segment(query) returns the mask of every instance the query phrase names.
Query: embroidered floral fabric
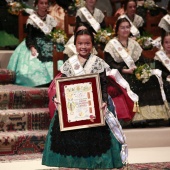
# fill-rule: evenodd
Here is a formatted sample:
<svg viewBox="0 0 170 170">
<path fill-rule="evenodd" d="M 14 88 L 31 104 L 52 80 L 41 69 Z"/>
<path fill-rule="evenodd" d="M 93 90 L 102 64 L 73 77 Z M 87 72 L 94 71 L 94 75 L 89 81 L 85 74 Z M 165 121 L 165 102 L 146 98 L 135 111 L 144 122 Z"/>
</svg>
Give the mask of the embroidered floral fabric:
<svg viewBox="0 0 170 170">
<path fill-rule="evenodd" d="M 128 40 L 128 52 L 130 56 L 131 56 L 135 63 L 138 60 L 141 55 L 141 52 L 142 50 L 139 44 L 134 40 L 130 38 Z M 112 57 L 113 56 L 114 56 L 114 60 L 119 63 L 122 62 L 123 62 L 123 61 L 122 57 L 121 57 L 113 46 L 110 41 L 109 41 L 104 50 L 106 52 L 110 53 Z"/>
</svg>

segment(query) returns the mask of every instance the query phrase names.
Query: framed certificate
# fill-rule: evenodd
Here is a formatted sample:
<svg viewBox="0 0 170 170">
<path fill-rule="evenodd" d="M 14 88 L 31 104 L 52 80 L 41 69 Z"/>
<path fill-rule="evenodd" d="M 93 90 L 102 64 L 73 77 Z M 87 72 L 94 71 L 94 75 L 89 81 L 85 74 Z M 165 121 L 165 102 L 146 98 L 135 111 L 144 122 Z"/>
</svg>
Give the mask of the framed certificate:
<svg viewBox="0 0 170 170">
<path fill-rule="evenodd" d="M 89 75 L 84 75 L 72 77 L 61 77 L 56 79 L 56 91 L 58 100 L 60 103 L 58 106 L 59 117 L 60 127 L 60 131 L 74 130 L 77 129 L 94 127 L 99 126 L 104 126 L 105 124 L 104 116 L 103 114 L 103 110 L 101 109 L 102 99 L 100 83 L 100 79 L 98 74 L 87 74 Z"/>
</svg>

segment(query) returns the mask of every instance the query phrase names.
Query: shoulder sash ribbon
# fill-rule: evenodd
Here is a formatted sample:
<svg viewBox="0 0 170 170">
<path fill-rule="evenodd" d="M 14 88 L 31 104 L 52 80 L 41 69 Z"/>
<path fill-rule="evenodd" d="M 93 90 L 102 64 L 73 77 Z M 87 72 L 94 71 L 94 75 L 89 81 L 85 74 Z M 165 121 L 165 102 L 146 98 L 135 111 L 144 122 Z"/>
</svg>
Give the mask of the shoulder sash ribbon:
<svg viewBox="0 0 170 170">
<path fill-rule="evenodd" d="M 131 99 L 132 101 L 137 102 L 139 101 L 139 98 L 137 94 L 132 91 L 130 87 L 128 82 L 125 80 L 117 69 L 112 69 L 107 72 L 107 76 L 109 76 L 109 75 L 114 77 L 116 81 L 119 85 L 125 89 L 126 89 L 128 95 Z"/>
<path fill-rule="evenodd" d="M 28 17 L 41 29 L 44 33 L 45 34 L 49 34 L 51 31 L 47 25 L 35 14 L 32 14 Z"/>
<path fill-rule="evenodd" d="M 78 59 L 78 57 L 79 56 L 75 55 L 69 58 L 69 62 L 71 66 L 73 71 L 74 71 L 74 75 L 76 76 L 77 75 L 84 75 L 85 73 L 85 72 Z"/>
<path fill-rule="evenodd" d="M 110 41 L 113 46 L 124 61 L 129 68 L 131 68 L 135 66 L 135 64 L 132 58 L 126 51 L 122 46 L 118 40 L 117 39 L 113 39 Z"/>
<path fill-rule="evenodd" d="M 156 51 L 156 56 L 160 59 L 158 60 L 162 60 L 161 61 L 166 68 L 170 71 L 170 60 L 164 52 L 165 51 L 161 51 L 161 50 L 157 52 Z"/>
<path fill-rule="evenodd" d="M 93 28 L 96 32 L 100 29 L 100 25 L 91 14 L 87 9 L 86 7 L 82 7 L 81 9 L 80 7 L 80 10 L 83 15 Z"/>
<path fill-rule="evenodd" d="M 69 52 L 70 50 L 73 54 L 77 54 L 77 53 L 75 45 L 70 43 L 71 44 L 69 44 L 65 47 L 69 49 Z"/>
<path fill-rule="evenodd" d="M 114 116 L 113 113 L 108 110 L 108 109 L 107 107 L 105 115 L 105 119 L 112 133 L 122 146 L 120 154 L 123 165 L 124 164 L 128 163 L 128 147 L 126 142 L 126 138 L 121 126 L 117 118 L 117 117 Z"/>
<path fill-rule="evenodd" d="M 98 56 L 93 55 L 89 58 L 84 68 L 82 67 L 78 59 L 78 57 L 79 56 L 75 55 L 69 58 L 69 62 L 74 72 L 75 77 L 77 75 L 79 75 L 90 74 L 92 70 L 92 66 L 96 60 L 96 57 Z"/>
<path fill-rule="evenodd" d="M 170 24 L 170 15 L 168 14 L 163 17 L 168 24 Z"/>
<path fill-rule="evenodd" d="M 140 32 L 139 31 L 134 25 L 128 17 L 127 15 L 122 15 L 121 18 L 125 17 L 123 18 L 125 18 L 130 22 L 131 26 L 130 32 L 131 32 L 133 36 L 138 37 L 136 36 L 140 36 Z"/>
</svg>

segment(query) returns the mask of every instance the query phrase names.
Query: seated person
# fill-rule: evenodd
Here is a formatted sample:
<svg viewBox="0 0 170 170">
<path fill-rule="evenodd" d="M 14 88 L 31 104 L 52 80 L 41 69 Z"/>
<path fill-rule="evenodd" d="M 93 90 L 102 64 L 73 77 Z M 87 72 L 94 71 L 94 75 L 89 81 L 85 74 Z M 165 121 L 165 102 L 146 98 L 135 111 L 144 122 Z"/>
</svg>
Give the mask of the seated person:
<svg viewBox="0 0 170 170">
<path fill-rule="evenodd" d="M 85 0 L 85 7 L 81 7 L 81 8 L 77 10 L 76 17 L 77 22 L 79 22 L 80 19 L 82 22 L 86 22 L 90 24 L 93 29 L 97 32 L 100 28 L 105 28 L 106 26 L 104 19 L 105 16 L 101 10 L 95 7 L 96 3 L 97 0 L 92 0 L 94 1 L 89 0 Z"/>
<path fill-rule="evenodd" d="M 38 7 L 37 11 L 30 10 L 32 11 L 27 21 L 27 36 L 25 40 L 18 46 L 12 55 L 10 59 L 9 63 L 7 67 L 8 69 L 16 72 L 16 79 L 15 84 L 26 86 L 34 87 L 37 86 L 46 86 L 50 83 L 53 78 L 53 53 L 52 55 L 53 47 L 53 43 L 46 35 L 50 33 L 56 26 L 57 24 L 54 18 L 48 14 L 48 10 L 49 2 L 48 0 L 36 0 L 34 5 Z"/>
<path fill-rule="evenodd" d="M 124 5 L 124 11 L 126 12 L 119 17 L 120 18 L 126 17 L 129 21 L 131 25 L 131 35 L 134 37 L 138 37 L 143 34 L 144 30 L 143 28 L 144 22 L 143 18 L 140 16 L 136 14 L 137 3 L 136 0 L 127 0 Z"/>
<path fill-rule="evenodd" d="M 155 62 L 155 68 L 160 69 L 162 72 L 163 83 L 165 91 L 166 97 L 168 102 L 170 103 L 170 45 L 169 47 L 170 41 L 170 33 L 165 33 L 162 37 L 162 45 L 163 49 L 158 51 L 157 53 L 156 51 L 156 54 L 154 58 Z"/>
<path fill-rule="evenodd" d="M 105 60 L 108 65 L 113 69 L 118 69 L 123 77 L 129 84 L 134 93 L 136 93 L 139 97 L 139 113 L 136 113 L 133 118 L 133 124 L 143 125 L 143 124 L 147 125 L 147 123 L 154 122 L 162 122 L 163 120 L 168 118 L 167 114 L 168 110 L 166 106 L 166 100 L 164 100 L 164 95 L 161 86 L 159 82 L 160 80 L 158 74 L 155 70 L 151 70 L 152 74 L 147 80 L 144 84 L 141 80 L 143 79 L 137 79 L 134 73 L 138 66 L 144 65 L 145 61 L 141 55 L 142 53 L 142 49 L 136 41 L 131 38 L 129 38 L 130 34 L 130 29 L 131 25 L 128 19 L 124 18 L 121 18 L 117 20 L 115 31 L 116 36 L 107 43 L 105 49 L 104 48 L 105 54 Z"/>
</svg>

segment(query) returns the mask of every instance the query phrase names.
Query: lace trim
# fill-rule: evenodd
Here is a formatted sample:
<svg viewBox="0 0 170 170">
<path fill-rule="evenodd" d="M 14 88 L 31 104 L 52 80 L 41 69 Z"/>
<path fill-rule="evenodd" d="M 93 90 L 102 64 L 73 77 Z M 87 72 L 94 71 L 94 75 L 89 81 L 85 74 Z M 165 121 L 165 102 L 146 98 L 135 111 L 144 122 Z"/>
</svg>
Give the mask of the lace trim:
<svg viewBox="0 0 170 170">
<path fill-rule="evenodd" d="M 95 7 L 93 16 L 98 23 L 101 23 L 102 22 L 104 18 L 104 14 L 103 13 L 100 9 L 96 8 Z M 87 22 L 85 17 L 83 15 L 80 10 L 78 10 L 76 16 L 79 16 L 81 18 L 82 22 Z"/>
<path fill-rule="evenodd" d="M 133 23 L 137 28 L 142 27 L 144 23 L 144 21 L 142 17 L 136 14 L 135 15 Z"/>
<path fill-rule="evenodd" d="M 134 40 L 130 38 L 128 40 L 128 52 L 130 56 L 131 56 L 135 63 L 138 60 L 141 55 L 142 50 L 139 44 Z M 110 53 L 110 54 L 113 58 L 115 61 L 115 62 L 119 63 L 124 62 L 122 58 L 118 53 L 114 47 L 113 46 L 111 42 L 109 41 L 106 46 L 104 50 L 106 52 Z"/>
<path fill-rule="evenodd" d="M 51 30 L 58 25 L 57 24 L 57 23 L 54 18 L 47 14 L 46 20 L 44 22 L 48 27 L 50 30 Z M 40 28 L 35 24 L 37 23 L 35 23 L 29 18 L 28 17 L 27 24 L 31 24 L 32 25 L 36 28 Z"/>
<path fill-rule="evenodd" d="M 162 18 L 158 26 L 161 28 L 163 28 L 166 32 L 170 32 L 170 26 L 168 22 L 163 18 Z"/>
<path fill-rule="evenodd" d="M 91 55 L 88 60 L 84 68 L 85 68 L 87 74 L 88 73 L 100 73 L 104 72 L 104 70 L 109 68 L 109 64 L 108 66 L 106 62 L 105 64 L 105 61 L 98 57 L 94 55 Z M 74 76 L 74 70 L 72 68 L 71 63 L 70 65 L 69 61 L 66 61 L 63 66 L 62 66 L 60 70 L 61 70 L 61 74 L 62 73 L 69 77 Z M 94 62 L 91 64 L 90 60 L 91 62 L 92 58 L 93 60 L 95 56 L 96 58 L 95 62 Z"/>
</svg>

